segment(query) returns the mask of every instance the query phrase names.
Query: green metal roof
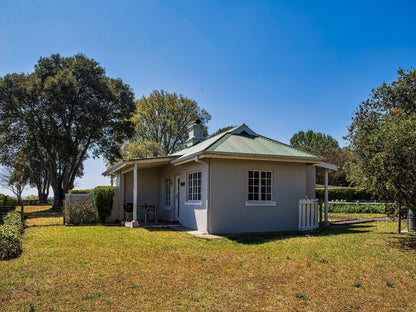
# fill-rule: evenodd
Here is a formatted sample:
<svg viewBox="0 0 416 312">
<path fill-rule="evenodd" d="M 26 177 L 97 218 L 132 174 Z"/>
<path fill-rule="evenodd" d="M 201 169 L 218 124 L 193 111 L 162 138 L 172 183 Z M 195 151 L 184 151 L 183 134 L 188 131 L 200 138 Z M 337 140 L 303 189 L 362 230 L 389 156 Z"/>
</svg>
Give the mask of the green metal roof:
<svg viewBox="0 0 416 312">
<path fill-rule="evenodd" d="M 205 152 L 213 153 L 230 154 L 268 156 L 277 157 L 292 158 L 315 159 L 319 161 L 320 157 L 274 140 L 258 135 L 245 125 L 243 125 L 236 127 L 188 148 L 182 150 L 172 155 L 173 156 L 179 156 L 177 161 Z"/>
</svg>

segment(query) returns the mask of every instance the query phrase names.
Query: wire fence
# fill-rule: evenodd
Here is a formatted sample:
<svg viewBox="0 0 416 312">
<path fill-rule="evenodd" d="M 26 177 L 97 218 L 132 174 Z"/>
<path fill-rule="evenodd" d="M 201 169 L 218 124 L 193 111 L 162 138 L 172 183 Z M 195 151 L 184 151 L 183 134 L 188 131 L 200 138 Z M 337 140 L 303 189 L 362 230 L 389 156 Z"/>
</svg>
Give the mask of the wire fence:
<svg viewBox="0 0 416 312">
<path fill-rule="evenodd" d="M 36 226 L 42 226 L 63 225 L 63 212 L 60 210 L 54 210 L 50 204 L 24 205 L 19 206 L 6 206 L 0 207 L 0 215 L 4 215 L 11 210 L 15 210 L 21 213 L 25 226 L 29 227 Z"/>
</svg>

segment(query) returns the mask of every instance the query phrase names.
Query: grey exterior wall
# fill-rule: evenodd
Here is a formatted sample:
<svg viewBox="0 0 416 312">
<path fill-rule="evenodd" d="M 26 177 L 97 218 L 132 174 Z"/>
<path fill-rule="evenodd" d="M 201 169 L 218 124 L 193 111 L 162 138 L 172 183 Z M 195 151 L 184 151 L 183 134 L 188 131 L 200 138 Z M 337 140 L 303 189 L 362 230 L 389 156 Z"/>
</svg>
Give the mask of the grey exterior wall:
<svg viewBox="0 0 416 312">
<path fill-rule="evenodd" d="M 315 198 L 315 167 L 300 163 L 213 159 L 202 162 L 190 162 L 179 166 L 167 165 L 155 168 L 138 169 L 138 204 L 154 204 L 159 202 L 158 220 L 177 221 L 187 227 L 205 232 L 216 233 L 234 233 L 276 231 L 294 231 L 298 229 L 298 207 L 300 199 Z M 248 170 L 272 170 L 272 201 L 276 202 L 276 206 L 245 206 L 248 199 Z M 133 202 L 133 170 L 123 174 L 118 174 L 116 181 L 116 193 L 115 208 L 112 214 L 112 219 L 122 220 L 125 216 L 122 206 L 124 202 Z M 187 201 L 187 175 L 195 171 L 201 171 L 201 201 L 197 203 Z M 170 189 L 171 205 L 166 205 L 165 190 L 165 178 L 170 178 L 172 182 Z M 177 174 L 181 181 L 179 200 L 179 217 L 176 202 L 176 178 Z"/>
<path fill-rule="evenodd" d="M 312 165 L 310 165 L 306 167 L 306 195 L 307 195 L 309 199 L 314 199 L 316 196 L 315 190 L 316 184 L 316 167 Z"/>
<path fill-rule="evenodd" d="M 211 175 L 210 233 L 234 233 L 276 231 L 294 231 L 298 229 L 298 209 L 299 201 L 307 196 L 306 165 L 301 163 L 270 162 L 264 161 L 253 161 L 221 160 L 211 160 Z M 272 170 L 272 201 L 276 201 L 276 206 L 245 206 L 248 198 L 248 170 Z"/>
<path fill-rule="evenodd" d="M 182 165 L 176 166 L 171 165 L 163 167 L 161 173 L 161 201 L 162 203 L 160 211 L 162 217 L 169 221 L 178 220 L 183 225 L 190 228 L 205 232 L 207 231 L 207 210 L 208 188 L 208 164 L 191 162 Z M 201 171 L 201 202 L 191 202 L 187 201 L 187 185 L 188 187 L 187 174 L 196 171 Z M 170 207 L 165 205 L 164 185 L 164 181 L 168 176 L 172 179 L 171 195 L 172 203 Z M 185 185 L 180 185 L 179 200 L 179 218 L 178 216 L 175 197 L 176 195 L 176 175 L 179 175 L 181 184 L 185 183 Z"/>
</svg>

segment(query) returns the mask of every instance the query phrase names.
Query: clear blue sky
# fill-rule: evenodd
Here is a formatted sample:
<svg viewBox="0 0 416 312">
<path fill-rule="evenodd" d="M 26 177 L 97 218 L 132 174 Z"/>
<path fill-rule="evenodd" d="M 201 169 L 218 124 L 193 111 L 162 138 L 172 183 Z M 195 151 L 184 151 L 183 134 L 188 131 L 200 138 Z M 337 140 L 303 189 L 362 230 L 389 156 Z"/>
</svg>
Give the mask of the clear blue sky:
<svg viewBox="0 0 416 312">
<path fill-rule="evenodd" d="M 208 128 L 212 132 L 224 126 L 245 123 L 258 133 L 286 143 L 296 131 L 310 129 L 332 135 L 341 143 L 354 111 L 362 100 L 367 98 L 372 88 L 380 86 L 382 82 L 395 80 L 398 67 L 409 68 L 416 65 L 416 1 L 219 1 L 113 1 L 38 1 L 0 0 L 0 76 L 14 72 L 31 72 L 39 57 L 59 53 L 67 57 L 81 52 L 99 62 L 106 70 L 108 75 L 120 78 L 132 87 L 137 98 L 149 94 L 154 88 L 182 94 L 195 100 L 213 116 Z M 100 175 L 106 168 L 101 160 L 90 160 L 85 163 L 85 176 L 76 182 L 77 188 L 86 188 L 110 183 Z M 35 190 L 27 190 L 24 195 L 35 194 Z M 0 188 L 1 193 L 11 193 Z"/>
</svg>

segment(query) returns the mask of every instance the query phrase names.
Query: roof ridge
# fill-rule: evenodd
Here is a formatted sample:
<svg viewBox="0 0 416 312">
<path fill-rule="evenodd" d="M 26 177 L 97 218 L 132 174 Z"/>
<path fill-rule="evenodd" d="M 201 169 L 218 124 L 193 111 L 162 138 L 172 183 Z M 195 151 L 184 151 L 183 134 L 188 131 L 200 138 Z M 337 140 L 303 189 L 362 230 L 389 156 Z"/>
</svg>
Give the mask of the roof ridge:
<svg viewBox="0 0 416 312">
<path fill-rule="evenodd" d="M 259 135 L 259 137 L 263 138 L 270 141 L 274 142 L 287 147 L 293 150 L 302 152 L 306 154 L 310 155 L 314 157 L 317 157 L 322 158 L 321 156 L 317 155 L 314 154 L 303 150 L 304 149 L 297 148 L 285 143 L 283 143 L 279 141 L 266 137 L 262 135 Z"/>
<path fill-rule="evenodd" d="M 220 137 L 204 149 L 206 151 L 212 150 L 214 149 L 222 143 L 224 142 L 224 140 L 231 136 L 231 133 L 227 131 L 225 131 Z"/>
</svg>

